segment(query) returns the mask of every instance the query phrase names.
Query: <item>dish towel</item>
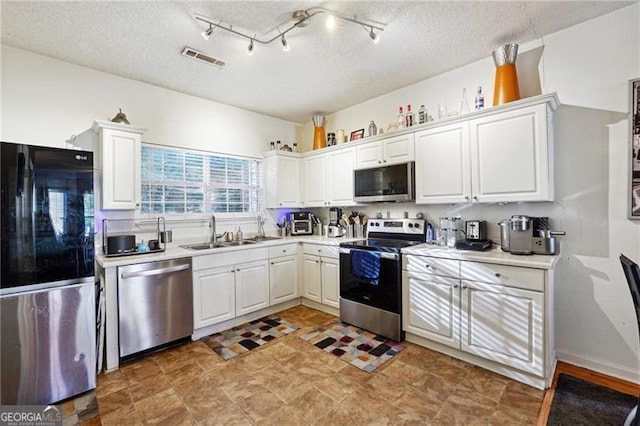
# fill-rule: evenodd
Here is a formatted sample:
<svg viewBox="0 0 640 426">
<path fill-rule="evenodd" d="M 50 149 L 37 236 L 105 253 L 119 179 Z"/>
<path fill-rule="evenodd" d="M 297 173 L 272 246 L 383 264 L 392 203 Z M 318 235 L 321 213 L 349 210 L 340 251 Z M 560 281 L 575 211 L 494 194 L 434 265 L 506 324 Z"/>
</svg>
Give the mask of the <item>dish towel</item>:
<svg viewBox="0 0 640 426">
<path fill-rule="evenodd" d="M 380 272 L 381 258 L 380 252 L 352 249 L 350 252 L 350 272 L 356 280 L 373 285 L 378 285 Z"/>
</svg>

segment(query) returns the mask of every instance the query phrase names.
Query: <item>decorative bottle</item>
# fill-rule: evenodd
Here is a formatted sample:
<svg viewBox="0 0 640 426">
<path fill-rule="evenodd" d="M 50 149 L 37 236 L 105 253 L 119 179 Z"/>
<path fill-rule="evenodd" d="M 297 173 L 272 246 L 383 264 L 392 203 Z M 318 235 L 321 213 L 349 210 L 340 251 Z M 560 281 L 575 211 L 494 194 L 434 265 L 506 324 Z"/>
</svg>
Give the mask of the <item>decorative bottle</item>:
<svg viewBox="0 0 640 426">
<path fill-rule="evenodd" d="M 313 148 L 314 150 L 324 148 L 327 146 L 326 135 L 324 129 L 325 116 L 316 115 L 318 116 L 312 116 L 312 120 L 314 125 L 314 133 Z"/>
<path fill-rule="evenodd" d="M 427 111 L 425 107 L 425 105 L 421 105 L 418 112 L 418 124 L 423 124 L 427 122 Z"/>
<path fill-rule="evenodd" d="M 405 124 L 405 117 L 403 113 L 403 109 L 401 105 L 399 108 L 399 113 L 397 118 L 397 122 L 398 128 L 403 128 Z"/>
<path fill-rule="evenodd" d="M 459 113 L 460 115 L 465 114 L 470 112 L 469 103 L 468 105 L 466 94 L 466 88 L 463 88 L 462 97 Z"/>
<path fill-rule="evenodd" d="M 407 106 L 407 111 L 405 115 L 405 127 L 409 127 L 413 126 L 415 120 L 414 119 L 414 114 L 411 110 L 411 106 L 409 103 Z"/>
<path fill-rule="evenodd" d="M 482 93 L 482 88 L 480 85 L 477 90 L 477 94 L 475 98 L 475 110 L 480 110 L 484 108 L 484 97 Z"/>
</svg>

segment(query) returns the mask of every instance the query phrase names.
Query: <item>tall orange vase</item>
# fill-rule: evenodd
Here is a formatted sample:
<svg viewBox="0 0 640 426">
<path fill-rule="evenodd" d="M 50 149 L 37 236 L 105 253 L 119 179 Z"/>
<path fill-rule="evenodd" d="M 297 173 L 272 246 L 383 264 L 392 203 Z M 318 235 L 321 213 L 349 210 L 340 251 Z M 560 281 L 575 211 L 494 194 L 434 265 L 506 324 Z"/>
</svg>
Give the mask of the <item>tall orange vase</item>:
<svg viewBox="0 0 640 426">
<path fill-rule="evenodd" d="M 497 49 L 493 53 L 493 57 L 496 67 L 493 102 L 493 106 L 499 105 L 520 99 L 519 87 L 515 63 L 517 55 L 518 44 L 509 44 Z"/>
<path fill-rule="evenodd" d="M 326 137 L 324 126 L 325 117 L 317 115 L 312 118 L 314 126 L 315 126 L 314 133 L 313 148 L 314 150 L 324 148 L 327 146 Z"/>
</svg>

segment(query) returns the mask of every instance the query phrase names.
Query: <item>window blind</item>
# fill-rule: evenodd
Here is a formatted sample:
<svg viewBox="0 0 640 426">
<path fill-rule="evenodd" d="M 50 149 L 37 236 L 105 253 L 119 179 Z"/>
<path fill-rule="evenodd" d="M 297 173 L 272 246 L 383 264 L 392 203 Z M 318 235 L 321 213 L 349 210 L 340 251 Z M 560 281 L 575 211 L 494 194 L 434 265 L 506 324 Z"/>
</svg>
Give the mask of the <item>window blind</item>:
<svg viewBox="0 0 640 426">
<path fill-rule="evenodd" d="M 141 183 L 142 189 L 141 212 L 148 214 L 232 213 L 258 213 L 261 209 L 262 195 L 261 160 L 217 155 L 210 153 L 187 152 L 183 150 L 142 145 L 142 174 Z"/>
</svg>

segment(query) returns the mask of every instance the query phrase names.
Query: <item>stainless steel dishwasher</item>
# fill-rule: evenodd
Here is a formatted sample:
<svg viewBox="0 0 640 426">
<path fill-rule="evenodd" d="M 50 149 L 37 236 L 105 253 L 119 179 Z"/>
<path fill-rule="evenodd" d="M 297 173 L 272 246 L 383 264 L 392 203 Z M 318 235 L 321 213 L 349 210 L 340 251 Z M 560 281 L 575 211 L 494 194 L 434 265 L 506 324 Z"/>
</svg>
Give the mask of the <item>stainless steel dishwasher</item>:
<svg viewBox="0 0 640 426">
<path fill-rule="evenodd" d="M 163 345 L 191 335 L 193 331 L 193 308 L 191 258 L 178 259 L 152 262 L 118 267 L 119 354 L 121 358 Z"/>
</svg>

